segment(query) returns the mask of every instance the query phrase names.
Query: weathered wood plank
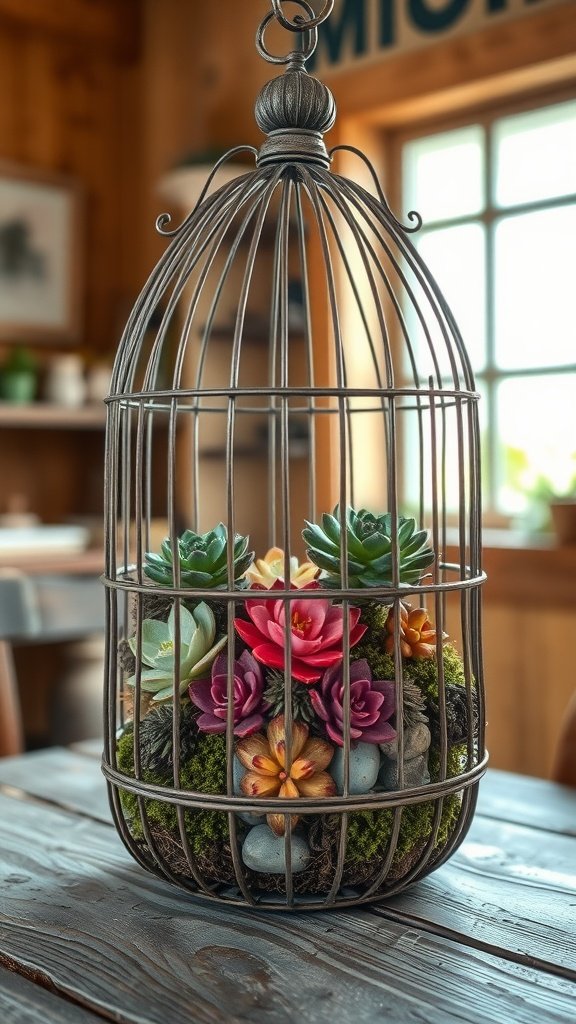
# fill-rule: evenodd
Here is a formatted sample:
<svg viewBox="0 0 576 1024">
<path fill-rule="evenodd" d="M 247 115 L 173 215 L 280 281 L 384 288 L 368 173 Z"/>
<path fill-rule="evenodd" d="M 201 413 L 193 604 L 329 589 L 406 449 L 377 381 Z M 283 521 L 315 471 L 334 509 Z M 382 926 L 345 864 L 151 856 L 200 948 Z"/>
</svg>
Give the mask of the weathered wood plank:
<svg viewBox="0 0 576 1024">
<path fill-rule="evenodd" d="M 382 906 L 379 912 L 387 918 L 443 934 L 455 935 L 463 942 L 503 951 L 503 955 L 530 963 L 541 961 L 560 971 L 576 971 L 576 931 L 569 897 L 576 891 L 576 840 L 552 832 L 540 843 L 540 836 L 524 826 L 512 825 L 477 815 L 466 841 L 449 862 L 417 886 Z M 105 822 L 111 821 L 104 784 L 97 761 L 61 748 L 53 748 L 30 755 L 0 761 L 0 783 Z M 499 774 L 527 802 L 532 780 Z M 543 803 L 545 795 L 561 788 L 542 781 Z M 571 793 L 562 790 L 569 808 Z M 521 818 L 523 804 L 519 801 L 516 814 Z M 545 899 L 534 898 L 546 891 Z"/>
<path fill-rule="evenodd" d="M 438 934 L 455 935 L 461 942 L 463 933 L 468 943 L 487 950 L 506 951 L 505 955 L 527 963 L 545 962 L 576 978 L 576 842 L 575 838 L 537 832 L 525 827 L 506 824 L 477 816 L 467 838 L 451 860 L 420 884 L 374 909 L 374 913 L 391 920 L 423 926 Z"/>
<path fill-rule="evenodd" d="M 7 786 L 37 798 L 106 822 L 111 821 L 105 782 L 98 761 L 59 747 L 36 751 L 19 757 L 0 759 L 0 788 Z"/>
<path fill-rule="evenodd" d="M 91 1013 L 79 1006 L 69 1002 L 15 973 L 0 968 L 0 1019 L 3 1024 L 63 1024 L 101 1024 L 102 1018 Z"/>
<path fill-rule="evenodd" d="M 110 828 L 51 809 L 0 796 L 1 899 L 0 954 L 11 965 L 34 970 L 56 989 L 94 1011 L 131 1024 L 179 1024 L 193 1019 L 199 1024 L 248 1019 L 271 1024 L 288 1024 L 300 1018 L 308 1023 L 366 1024 L 387 1019 L 432 1024 L 455 1022 L 531 1024 L 535 1021 L 572 1023 L 576 984 L 436 936 L 421 934 L 415 927 L 384 920 L 368 911 L 293 916 L 246 912 L 183 898 L 133 864 Z"/>
<path fill-rule="evenodd" d="M 480 785 L 478 805 L 478 813 L 488 817 L 530 826 L 540 829 L 576 836 L 576 790 L 541 779 L 489 769 Z"/>
</svg>

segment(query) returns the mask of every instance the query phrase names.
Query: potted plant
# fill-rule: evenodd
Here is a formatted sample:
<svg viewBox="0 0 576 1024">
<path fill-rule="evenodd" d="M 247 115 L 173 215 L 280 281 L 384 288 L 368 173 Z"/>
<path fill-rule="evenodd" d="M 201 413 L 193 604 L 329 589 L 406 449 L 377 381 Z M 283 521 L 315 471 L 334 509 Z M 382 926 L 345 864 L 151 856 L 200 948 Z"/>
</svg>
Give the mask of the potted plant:
<svg viewBox="0 0 576 1024">
<path fill-rule="evenodd" d="M 32 402 L 36 392 L 38 372 L 37 361 L 31 352 L 23 347 L 17 347 L 11 350 L 0 371 L 0 398 L 6 401 L 21 404 Z"/>
</svg>

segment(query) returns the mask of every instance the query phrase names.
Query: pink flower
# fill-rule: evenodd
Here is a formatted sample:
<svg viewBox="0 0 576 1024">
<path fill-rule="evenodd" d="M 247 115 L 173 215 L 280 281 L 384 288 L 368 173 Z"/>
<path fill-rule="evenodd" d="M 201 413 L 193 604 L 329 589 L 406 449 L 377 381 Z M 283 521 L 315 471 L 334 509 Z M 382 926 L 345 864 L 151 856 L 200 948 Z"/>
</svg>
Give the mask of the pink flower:
<svg viewBox="0 0 576 1024">
<path fill-rule="evenodd" d="M 321 677 L 323 669 L 338 664 L 342 661 L 343 609 L 334 605 L 327 599 L 308 599 L 303 596 L 289 602 L 289 613 L 291 617 L 291 674 L 296 680 L 308 684 L 313 683 Z M 254 598 L 245 601 L 245 607 L 251 621 L 235 618 L 235 626 L 239 635 L 252 649 L 254 657 L 268 667 L 284 670 L 285 618 L 285 603 L 282 599 Z M 349 612 L 350 636 L 350 647 L 358 643 L 368 627 L 358 623 L 361 609 L 351 608 Z M 318 584 L 313 582 L 298 591 L 301 596 L 307 591 L 318 588 Z M 275 589 L 284 589 L 283 583 L 279 580 L 267 593 Z"/>
<path fill-rule="evenodd" d="M 262 669 L 248 651 L 244 651 L 238 660 L 234 662 L 233 698 L 234 706 L 234 735 L 241 737 L 246 737 L 262 728 L 264 723 L 263 713 L 270 707 L 263 699 L 264 677 Z M 228 654 L 219 654 L 213 665 L 211 679 L 196 680 L 189 686 L 189 695 L 192 702 L 204 712 L 198 719 L 198 728 L 204 733 L 221 733 L 226 730 L 227 708 L 228 703 L 227 686 Z"/>
<path fill-rule="evenodd" d="M 395 683 L 391 681 L 374 681 L 367 661 L 363 659 L 350 663 L 350 739 L 370 743 L 383 743 L 394 739 L 396 733 L 388 720 L 393 715 L 395 708 Z M 344 717 L 343 705 L 344 691 L 341 665 L 329 669 L 324 673 L 319 690 L 310 690 L 310 697 L 316 714 L 324 721 L 327 733 L 331 740 L 343 747 Z"/>
</svg>

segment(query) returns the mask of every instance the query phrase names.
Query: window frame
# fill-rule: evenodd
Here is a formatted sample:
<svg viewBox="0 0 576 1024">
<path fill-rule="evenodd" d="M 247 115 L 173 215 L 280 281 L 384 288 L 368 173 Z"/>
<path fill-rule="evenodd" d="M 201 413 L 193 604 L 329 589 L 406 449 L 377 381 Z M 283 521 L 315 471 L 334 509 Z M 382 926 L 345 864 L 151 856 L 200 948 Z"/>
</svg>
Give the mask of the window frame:
<svg viewBox="0 0 576 1024">
<path fill-rule="evenodd" d="M 495 252 L 494 241 L 496 223 L 518 215 L 576 204 L 576 191 L 562 196 L 526 202 L 513 206 L 500 207 L 495 204 L 494 186 L 495 182 L 492 127 L 500 119 L 576 99 L 576 83 L 562 88 L 536 90 L 518 97 L 508 97 L 470 105 L 451 114 L 415 120 L 408 125 L 385 129 L 386 174 L 387 190 L 392 209 L 404 221 L 408 210 L 403 199 L 402 176 L 402 152 L 406 143 L 424 137 L 474 125 L 480 125 L 484 136 L 483 176 L 485 201 L 483 210 L 478 213 L 435 221 L 428 227 L 424 224 L 419 235 L 450 227 L 469 224 L 481 224 L 485 230 L 485 260 L 486 282 L 485 307 L 486 339 L 486 362 L 482 371 L 473 367 L 474 377 L 479 387 L 483 388 L 483 403 L 485 411 L 487 447 L 484 452 L 483 479 L 483 520 L 486 526 L 498 528 L 511 528 L 511 517 L 498 510 L 496 503 L 498 479 L 497 387 L 502 381 L 521 377 L 576 373 L 576 355 L 573 363 L 509 369 L 498 368 L 495 356 L 495 277 L 494 268 Z"/>
</svg>

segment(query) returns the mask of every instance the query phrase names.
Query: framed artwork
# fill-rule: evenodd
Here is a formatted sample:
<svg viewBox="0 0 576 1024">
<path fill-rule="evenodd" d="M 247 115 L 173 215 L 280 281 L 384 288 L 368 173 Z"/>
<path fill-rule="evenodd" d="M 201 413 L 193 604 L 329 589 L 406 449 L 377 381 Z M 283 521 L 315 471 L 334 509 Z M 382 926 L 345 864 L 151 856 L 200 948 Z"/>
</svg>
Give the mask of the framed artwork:
<svg viewBox="0 0 576 1024">
<path fill-rule="evenodd" d="M 0 339 L 39 342 L 73 343 L 78 340 L 80 325 L 81 254 L 80 235 L 81 204 L 79 184 L 62 176 L 39 170 L 0 162 Z"/>
</svg>

